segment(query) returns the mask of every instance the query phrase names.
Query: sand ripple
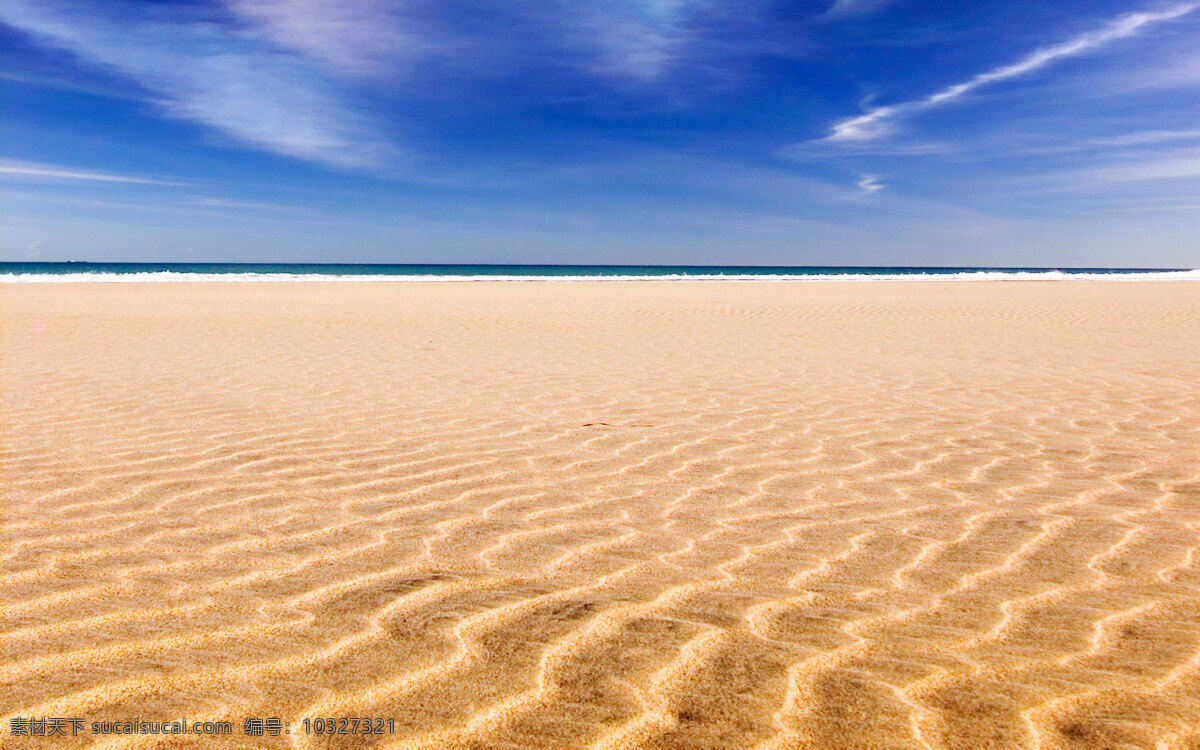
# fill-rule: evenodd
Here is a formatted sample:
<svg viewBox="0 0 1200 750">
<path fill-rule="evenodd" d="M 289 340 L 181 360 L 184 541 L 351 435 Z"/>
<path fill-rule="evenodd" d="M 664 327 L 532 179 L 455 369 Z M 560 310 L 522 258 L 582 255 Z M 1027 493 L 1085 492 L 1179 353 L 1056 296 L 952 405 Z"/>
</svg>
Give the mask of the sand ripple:
<svg viewBox="0 0 1200 750">
<path fill-rule="evenodd" d="M 57 742 L 111 747 L 700 748 L 1200 748 L 1200 296 L 1189 284 L 1017 283 L 639 284 L 10 285 L 3 288 L 0 578 L 0 716 L 233 720 L 272 715 L 293 723 L 291 737 Z M 397 726 L 390 737 L 330 739 L 300 734 L 299 720 L 319 716 L 388 716 Z"/>
</svg>

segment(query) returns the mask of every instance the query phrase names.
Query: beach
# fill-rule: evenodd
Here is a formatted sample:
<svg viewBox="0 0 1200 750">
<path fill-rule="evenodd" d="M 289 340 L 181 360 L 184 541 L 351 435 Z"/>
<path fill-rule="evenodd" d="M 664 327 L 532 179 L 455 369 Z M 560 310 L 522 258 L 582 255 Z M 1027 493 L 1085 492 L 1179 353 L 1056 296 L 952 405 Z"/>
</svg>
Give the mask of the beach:
<svg viewBox="0 0 1200 750">
<path fill-rule="evenodd" d="M 713 282 L 651 281 L 10 284 L 0 285 L 0 589 L 0 747 L 823 748 L 1200 748 L 1200 286 L 1190 282 L 978 281 Z M 232 725 L 230 736 L 91 733 L 92 722 L 163 722 L 181 719 Z M 82 717 L 85 730 L 64 738 L 13 736 L 12 718 Z M 247 734 L 249 718 L 279 721 Z"/>
</svg>

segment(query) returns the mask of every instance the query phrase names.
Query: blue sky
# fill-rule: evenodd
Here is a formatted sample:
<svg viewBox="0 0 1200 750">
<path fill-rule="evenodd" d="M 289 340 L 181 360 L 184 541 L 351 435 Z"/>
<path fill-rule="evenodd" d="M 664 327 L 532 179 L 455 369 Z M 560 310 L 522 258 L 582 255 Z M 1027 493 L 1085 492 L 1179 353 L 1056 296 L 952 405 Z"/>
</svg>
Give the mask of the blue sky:
<svg viewBox="0 0 1200 750">
<path fill-rule="evenodd" d="M 780 264 L 1200 267 L 1200 1 L 939 2 L 912 0 L 508 0 L 187 0 L 5 0 L 0 6 L 0 217 L 4 260 L 255 261 Z"/>
</svg>

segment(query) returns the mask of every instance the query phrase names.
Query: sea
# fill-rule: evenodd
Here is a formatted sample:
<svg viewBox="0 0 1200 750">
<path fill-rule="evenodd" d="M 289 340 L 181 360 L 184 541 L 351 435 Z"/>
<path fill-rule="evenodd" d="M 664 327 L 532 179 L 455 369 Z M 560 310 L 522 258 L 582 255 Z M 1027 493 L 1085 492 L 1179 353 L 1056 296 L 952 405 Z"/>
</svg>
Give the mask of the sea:
<svg viewBox="0 0 1200 750">
<path fill-rule="evenodd" d="M 114 263 L 92 262 L 0 262 L 0 282 L 131 282 L 172 281 L 276 282 L 297 281 L 480 281 L 585 280 L 594 281 L 667 280 L 713 281 L 725 280 L 766 281 L 925 280 L 929 281 L 972 280 L 1095 280 L 1118 281 L 1159 280 L 1200 281 L 1200 269 L 1142 268 L 1052 268 L 829 266 L 547 265 L 264 263 Z"/>
</svg>

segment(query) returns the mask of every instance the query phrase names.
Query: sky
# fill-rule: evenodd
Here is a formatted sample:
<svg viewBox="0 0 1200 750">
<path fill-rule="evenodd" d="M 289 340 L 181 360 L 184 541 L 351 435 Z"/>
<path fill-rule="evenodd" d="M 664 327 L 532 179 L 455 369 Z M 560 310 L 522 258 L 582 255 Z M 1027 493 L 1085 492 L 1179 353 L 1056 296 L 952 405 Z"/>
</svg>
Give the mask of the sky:
<svg viewBox="0 0 1200 750">
<path fill-rule="evenodd" d="M 506 0 L 4 0 L 0 5 L 0 259 L 11 261 L 506 263 L 1099 267 L 1200 267 L 1200 0 L 1062 0 L 1039 3 L 992 0 Z"/>
</svg>

